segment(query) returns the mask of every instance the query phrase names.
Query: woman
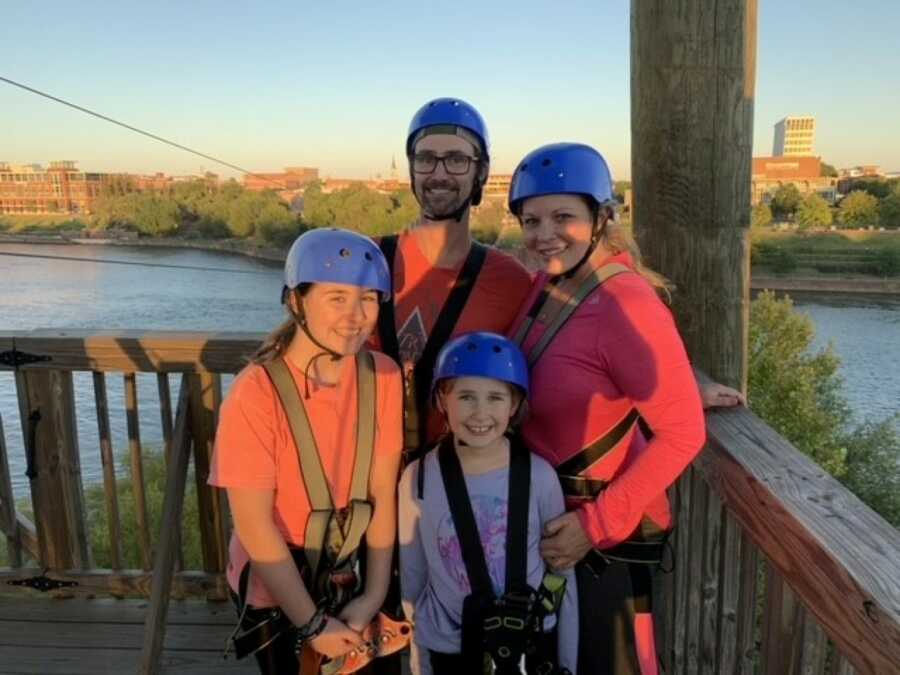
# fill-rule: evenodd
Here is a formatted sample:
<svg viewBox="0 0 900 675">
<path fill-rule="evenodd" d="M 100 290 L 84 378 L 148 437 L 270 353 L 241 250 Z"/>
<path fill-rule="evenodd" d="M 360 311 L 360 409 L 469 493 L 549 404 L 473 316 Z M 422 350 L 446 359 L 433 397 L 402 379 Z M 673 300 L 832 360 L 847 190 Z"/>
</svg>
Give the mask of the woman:
<svg viewBox="0 0 900 675">
<path fill-rule="evenodd" d="M 530 362 L 532 383 L 531 414 L 522 427 L 525 443 L 557 469 L 570 511 L 546 525 L 540 552 L 552 567 L 563 570 L 576 566 L 581 614 L 578 665 L 579 673 L 658 673 L 650 602 L 652 573 L 660 563 L 672 521 L 665 492 L 700 450 L 705 438 L 703 411 L 694 375 L 671 314 L 658 295 L 665 290 L 665 280 L 642 265 L 636 246 L 614 221 L 612 179 L 604 158 L 592 148 L 581 144 L 561 143 L 541 147 L 522 159 L 513 176 L 508 205 L 521 224 L 525 246 L 542 264 L 530 296 L 511 331 Z"/>
<path fill-rule="evenodd" d="M 262 673 L 298 672 L 298 654 L 339 658 L 364 642 L 361 633 L 377 613 L 387 589 L 396 527 L 396 486 L 402 443 L 402 386 L 398 366 L 386 356 L 361 350 L 377 322 L 379 304 L 390 297 L 390 282 L 386 262 L 374 241 L 356 233 L 331 228 L 307 232 L 295 241 L 287 257 L 282 301 L 291 317 L 265 341 L 248 366 L 237 376 L 221 411 L 209 483 L 226 488 L 235 526 L 230 546 L 228 581 L 242 617 L 234 643 L 239 657 L 254 652 Z M 356 574 L 356 548 L 365 534 L 368 564 L 364 589 Z"/>
</svg>

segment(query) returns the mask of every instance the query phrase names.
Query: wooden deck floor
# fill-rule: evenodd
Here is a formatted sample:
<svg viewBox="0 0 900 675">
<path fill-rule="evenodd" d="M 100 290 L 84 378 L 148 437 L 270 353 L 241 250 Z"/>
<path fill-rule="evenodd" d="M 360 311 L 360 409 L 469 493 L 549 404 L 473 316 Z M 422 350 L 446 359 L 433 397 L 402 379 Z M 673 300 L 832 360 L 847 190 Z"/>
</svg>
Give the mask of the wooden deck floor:
<svg viewBox="0 0 900 675">
<path fill-rule="evenodd" d="M 137 672 L 148 602 L 139 600 L 56 600 L 49 598 L 0 597 L 0 674 L 70 675 Z M 162 661 L 162 673 L 226 675 L 257 672 L 253 658 L 238 662 L 231 656 L 227 661 L 221 657 L 225 641 L 234 626 L 235 616 L 231 603 L 190 602 L 171 602 Z"/>
</svg>

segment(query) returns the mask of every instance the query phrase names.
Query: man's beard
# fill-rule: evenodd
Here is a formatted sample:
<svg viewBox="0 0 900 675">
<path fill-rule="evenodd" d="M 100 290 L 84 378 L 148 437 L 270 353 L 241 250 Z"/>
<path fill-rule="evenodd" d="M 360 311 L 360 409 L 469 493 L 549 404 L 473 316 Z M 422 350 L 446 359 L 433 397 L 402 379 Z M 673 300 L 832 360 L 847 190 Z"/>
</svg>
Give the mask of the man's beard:
<svg viewBox="0 0 900 675">
<path fill-rule="evenodd" d="M 458 212 L 464 207 L 471 196 L 471 192 L 467 195 L 461 195 L 459 184 L 455 181 L 443 180 L 429 180 L 422 183 L 421 194 L 419 201 L 422 211 L 426 218 L 436 221 L 447 220 L 458 216 Z M 430 189 L 445 189 L 451 191 L 444 197 L 435 198 L 429 193 Z"/>
</svg>

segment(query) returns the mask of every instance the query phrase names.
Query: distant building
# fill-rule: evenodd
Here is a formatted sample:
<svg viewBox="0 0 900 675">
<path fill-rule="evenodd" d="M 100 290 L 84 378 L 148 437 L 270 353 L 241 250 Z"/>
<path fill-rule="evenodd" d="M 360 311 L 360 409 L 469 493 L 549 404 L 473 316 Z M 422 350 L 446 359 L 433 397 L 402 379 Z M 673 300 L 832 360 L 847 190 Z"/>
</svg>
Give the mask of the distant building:
<svg viewBox="0 0 900 675">
<path fill-rule="evenodd" d="M 811 116 L 788 116 L 775 124 L 774 131 L 773 156 L 777 157 L 784 156 L 810 156 L 814 154 L 815 129 L 815 118 Z"/>
<path fill-rule="evenodd" d="M 300 190 L 310 183 L 319 180 L 319 169 L 315 167 L 286 167 L 282 173 L 264 173 L 244 174 L 243 179 L 243 184 L 246 189 L 255 191 L 274 190 Z"/>
<path fill-rule="evenodd" d="M 491 200 L 507 202 L 509 190 L 512 174 L 497 174 L 489 176 L 483 190 L 484 200 Z"/>
<path fill-rule="evenodd" d="M 860 165 L 853 167 L 840 169 L 838 172 L 840 178 L 881 177 L 880 167 L 877 165 Z"/>
<path fill-rule="evenodd" d="M 75 161 L 54 161 L 46 168 L 39 164 L 15 165 L 0 162 L 0 214 L 87 214 L 92 212 L 93 205 L 109 175 L 101 173 L 86 173 L 79 170 Z"/>
<path fill-rule="evenodd" d="M 821 176 L 821 160 L 817 157 L 794 157 L 777 156 L 773 157 L 757 157 L 752 159 L 752 191 L 751 200 L 752 204 L 770 201 L 777 189 L 786 184 L 794 184 L 802 195 L 817 193 L 830 203 L 834 203 L 837 198 L 837 178 Z"/>
</svg>

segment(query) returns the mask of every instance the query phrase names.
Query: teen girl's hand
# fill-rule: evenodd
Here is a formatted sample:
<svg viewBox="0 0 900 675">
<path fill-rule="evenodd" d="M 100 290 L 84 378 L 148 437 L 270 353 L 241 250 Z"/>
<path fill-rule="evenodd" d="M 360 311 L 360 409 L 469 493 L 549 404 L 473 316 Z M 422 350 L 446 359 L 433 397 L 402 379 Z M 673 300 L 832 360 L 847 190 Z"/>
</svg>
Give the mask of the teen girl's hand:
<svg viewBox="0 0 900 675">
<path fill-rule="evenodd" d="M 568 512 L 546 523 L 544 527 L 543 537 L 540 546 L 540 553 L 545 562 L 555 570 L 566 570 L 572 567 L 586 555 L 593 547 L 575 512 Z"/>
<path fill-rule="evenodd" d="M 362 645 L 363 640 L 360 634 L 353 630 L 338 618 L 329 617 L 324 631 L 309 643 L 314 650 L 325 657 L 333 659 L 342 656 L 354 648 Z"/>
<path fill-rule="evenodd" d="M 372 602 L 364 593 L 350 601 L 342 610 L 339 614 L 339 618 L 351 629 L 361 634 L 364 629 L 369 625 L 379 610 L 380 603 Z"/>
</svg>

